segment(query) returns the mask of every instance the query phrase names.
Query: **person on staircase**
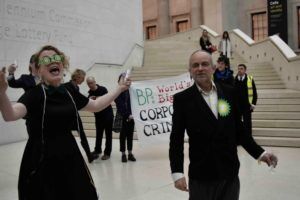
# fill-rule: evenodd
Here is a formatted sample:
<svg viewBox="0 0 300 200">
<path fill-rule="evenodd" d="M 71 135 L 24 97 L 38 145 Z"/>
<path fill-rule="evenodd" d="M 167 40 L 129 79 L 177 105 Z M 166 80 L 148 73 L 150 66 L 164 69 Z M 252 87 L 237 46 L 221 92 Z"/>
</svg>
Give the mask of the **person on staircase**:
<svg viewBox="0 0 300 200">
<path fill-rule="evenodd" d="M 227 63 L 227 58 L 224 56 L 220 56 L 217 61 L 217 68 L 214 73 L 213 75 L 214 81 L 220 83 L 229 85 L 233 86 L 234 84 L 234 80 L 233 71 L 229 69 L 228 62 Z"/>
<path fill-rule="evenodd" d="M 212 47 L 213 49 L 213 46 L 210 40 L 210 38 L 208 34 L 208 31 L 204 29 L 202 33 L 202 35 L 199 40 L 199 43 L 202 50 L 206 51 L 211 54 L 213 52 Z"/>
<path fill-rule="evenodd" d="M 238 67 L 238 72 L 236 77 L 235 78 L 235 87 L 237 91 L 238 97 L 238 102 L 240 113 L 240 117 L 241 117 L 244 124 L 246 130 L 252 135 L 252 112 L 254 111 L 257 101 L 258 96 L 257 93 L 256 86 L 254 81 L 253 76 L 248 75 L 246 72 L 247 68 L 245 64 L 239 64 Z"/>
<path fill-rule="evenodd" d="M 222 38 L 219 43 L 218 51 L 219 51 L 221 57 L 222 55 L 225 56 L 227 58 L 228 66 L 230 66 L 230 60 L 232 57 L 232 48 L 229 35 L 228 31 L 224 31 L 222 37 Z"/>
</svg>

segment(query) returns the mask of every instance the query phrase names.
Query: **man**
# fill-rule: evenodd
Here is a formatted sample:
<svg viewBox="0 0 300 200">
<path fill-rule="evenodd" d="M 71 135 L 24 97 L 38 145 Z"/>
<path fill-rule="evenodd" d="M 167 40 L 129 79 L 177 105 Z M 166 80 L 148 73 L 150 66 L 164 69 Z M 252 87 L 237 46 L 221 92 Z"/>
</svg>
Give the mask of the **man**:
<svg viewBox="0 0 300 200">
<path fill-rule="evenodd" d="M 22 74 L 19 79 L 15 79 L 14 73 L 15 73 L 17 66 L 16 64 L 13 64 L 8 67 L 9 76 L 7 77 L 8 85 L 13 88 L 23 88 L 24 91 L 26 91 L 34 87 L 40 82 L 40 78 L 38 76 L 37 69 L 35 68 L 35 64 L 34 59 L 35 61 L 35 55 L 32 55 L 30 59 L 29 68 L 29 70 L 30 74 Z"/>
<path fill-rule="evenodd" d="M 189 62 L 189 71 L 195 82 L 193 86 L 181 92 L 174 95 L 173 107 L 174 107 L 172 131 L 170 137 L 170 144 L 169 155 L 172 174 L 176 188 L 183 191 L 189 191 L 189 200 L 238 200 L 239 196 L 239 180 L 238 176 L 239 168 L 239 162 L 237 152 L 237 139 L 241 140 L 241 144 L 252 157 L 275 167 L 277 164 L 277 157 L 270 153 L 265 152 L 261 147 L 256 144 L 251 135 L 245 133 L 241 122 L 238 117 L 234 91 L 233 88 L 222 84 L 214 83 L 211 78 L 214 70 L 211 55 L 204 51 L 198 50 L 191 55 Z M 190 160 L 189 171 L 189 189 L 183 173 L 184 159 L 184 140 L 185 130 L 189 137 L 189 156 Z"/>
<path fill-rule="evenodd" d="M 82 70 L 81 69 L 77 69 L 72 73 L 71 78 L 71 80 L 63 85 L 68 89 L 66 90 L 80 92 L 79 90 L 79 86 L 78 85 L 82 84 L 83 80 L 84 81 L 86 73 Z M 86 135 L 83 127 L 81 118 L 80 117 L 78 118 L 79 120 L 78 124 L 79 126 L 79 135 L 81 140 L 81 144 L 83 148 L 86 153 L 89 163 L 91 163 L 100 156 L 91 153 L 90 150 Z M 74 126 L 74 130 L 77 130 L 78 128 Z M 77 115 L 79 116 L 79 114 Z"/>
<path fill-rule="evenodd" d="M 227 84 L 233 86 L 234 84 L 234 82 L 233 71 L 229 69 L 229 67 L 227 59 L 225 56 L 220 56 L 217 61 L 217 68 L 214 73 L 214 81 L 220 83 Z"/>
<path fill-rule="evenodd" d="M 235 78 L 235 87 L 237 91 L 238 95 L 238 102 L 239 108 L 244 125 L 247 131 L 251 134 L 252 134 L 252 119 L 251 114 L 254 110 L 257 102 L 257 92 L 254 80 L 252 76 L 248 76 L 246 72 L 247 68 L 245 64 L 239 64 L 238 67 L 238 72 L 236 77 Z"/>
<path fill-rule="evenodd" d="M 102 160 L 106 160 L 110 158 L 112 147 L 112 137 L 113 115 L 113 110 L 111 105 L 108 106 L 108 107 L 101 111 L 96 113 L 94 113 L 96 122 L 96 139 L 95 148 L 93 154 L 94 154 L 98 155 L 102 153 L 102 143 L 103 133 L 105 129 L 105 132 L 106 140 L 104 154 L 101 158 Z M 94 78 L 95 77 L 88 77 L 86 81 L 88 86 L 91 89 L 87 92 L 89 93 L 88 97 L 92 99 L 96 99 L 97 97 L 102 96 L 108 93 L 107 89 L 104 87 L 97 84 Z"/>
</svg>

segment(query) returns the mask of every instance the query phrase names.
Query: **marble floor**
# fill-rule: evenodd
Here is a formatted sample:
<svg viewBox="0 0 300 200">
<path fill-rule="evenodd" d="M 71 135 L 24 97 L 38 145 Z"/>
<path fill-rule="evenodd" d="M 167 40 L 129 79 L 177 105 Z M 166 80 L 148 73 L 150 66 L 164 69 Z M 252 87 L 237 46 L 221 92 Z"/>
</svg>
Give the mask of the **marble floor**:
<svg viewBox="0 0 300 200">
<path fill-rule="evenodd" d="M 113 150 L 111 158 L 107 161 L 97 160 L 93 163 L 88 165 L 90 169 L 99 193 L 102 200 L 179 200 L 188 199 L 188 194 L 184 192 L 179 191 L 174 188 L 170 175 L 168 157 L 168 145 L 162 145 L 144 148 L 140 147 L 136 141 L 134 144 L 134 152 L 138 162 L 121 163 L 121 157 L 119 151 L 119 144 L 118 140 L 113 140 Z M 266 149 L 275 153 L 279 156 L 279 167 L 272 171 L 265 165 L 258 165 L 256 161 L 249 156 L 243 149 L 239 149 L 239 155 L 241 163 L 240 175 L 241 189 L 240 200 L 300 200 L 300 148 L 288 148 L 266 147 Z M 17 184 L 20 161 L 25 144 L 25 141 L 16 143 L 0 146 L 0 200 L 17 200 Z M 90 146 L 93 147 L 94 142 L 94 138 L 89 138 Z M 185 167 L 187 168 L 187 161 Z"/>
</svg>

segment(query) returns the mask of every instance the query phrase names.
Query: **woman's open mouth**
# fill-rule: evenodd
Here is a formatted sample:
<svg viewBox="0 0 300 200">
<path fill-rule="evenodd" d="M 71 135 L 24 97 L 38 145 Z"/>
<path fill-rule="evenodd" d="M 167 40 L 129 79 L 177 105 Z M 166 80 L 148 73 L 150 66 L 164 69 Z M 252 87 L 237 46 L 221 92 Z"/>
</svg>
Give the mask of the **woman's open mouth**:
<svg viewBox="0 0 300 200">
<path fill-rule="evenodd" d="M 60 74 L 60 70 L 58 66 L 56 65 L 52 65 L 49 70 L 49 71 L 52 75 L 56 76 Z"/>
</svg>

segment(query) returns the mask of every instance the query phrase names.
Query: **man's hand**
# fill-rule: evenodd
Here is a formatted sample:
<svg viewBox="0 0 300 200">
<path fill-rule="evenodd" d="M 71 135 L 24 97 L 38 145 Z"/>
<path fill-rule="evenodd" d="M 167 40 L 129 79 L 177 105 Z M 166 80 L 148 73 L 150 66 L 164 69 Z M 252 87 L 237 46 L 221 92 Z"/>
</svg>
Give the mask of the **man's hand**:
<svg viewBox="0 0 300 200">
<path fill-rule="evenodd" d="M 8 68 L 9 75 L 10 74 L 14 74 L 14 73 L 16 70 L 17 66 L 15 64 L 11 64 Z"/>
<path fill-rule="evenodd" d="M 255 105 L 251 104 L 250 107 L 251 112 L 253 112 L 255 108 Z"/>
<path fill-rule="evenodd" d="M 278 162 L 278 158 L 272 153 L 265 153 L 260 160 L 261 161 L 265 162 L 268 166 L 273 166 L 274 168 L 276 167 Z"/>
<path fill-rule="evenodd" d="M 174 186 L 175 184 L 175 188 L 177 188 L 179 190 L 188 192 L 188 190 L 186 180 L 184 176 L 183 178 L 181 178 L 176 181 L 175 180 Z"/>
</svg>

